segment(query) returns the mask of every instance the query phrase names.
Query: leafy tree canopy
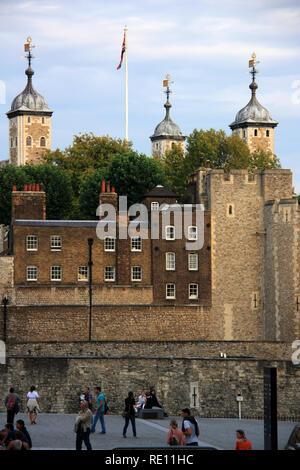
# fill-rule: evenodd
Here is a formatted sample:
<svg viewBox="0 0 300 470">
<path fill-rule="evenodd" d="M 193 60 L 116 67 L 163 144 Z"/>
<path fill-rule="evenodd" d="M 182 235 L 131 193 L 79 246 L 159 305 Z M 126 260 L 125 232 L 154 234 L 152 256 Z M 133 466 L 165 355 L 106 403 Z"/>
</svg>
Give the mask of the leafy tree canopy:
<svg viewBox="0 0 300 470">
<path fill-rule="evenodd" d="M 130 151 L 133 143 L 120 139 L 114 139 L 108 136 L 97 137 L 92 133 L 84 133 L 86 134 L 74 135 L 73 144 L 62 151 L 58 149 L 46 152 L 44 157 L 47 163 L 54 164 L 65 171 L 70 177 L 75 197 L 79 196 L 80 185 L 83 180 L 96 169 L 102 169 L 107 167 L 115 155 Z"/>
<path fill-rule="evenodd" d="M 14 184 L 18 190 L 23 190 L 25 184 L 29 184 L 38 183 L 43 185 L 46 192 L 47 210 L 47 219 L 60 219 L 67 218 L 71 212 L 72 208 L 72 189 L 70 181 L 67 175 L 61 170 L 55 166 L 44 164 L 39 165 L 27 165 L 20 167 L 9 165 L 0 168 L 0 223 L 5 224 L 9 224 L 11 220 L 11 195 Z"/>
</svg>

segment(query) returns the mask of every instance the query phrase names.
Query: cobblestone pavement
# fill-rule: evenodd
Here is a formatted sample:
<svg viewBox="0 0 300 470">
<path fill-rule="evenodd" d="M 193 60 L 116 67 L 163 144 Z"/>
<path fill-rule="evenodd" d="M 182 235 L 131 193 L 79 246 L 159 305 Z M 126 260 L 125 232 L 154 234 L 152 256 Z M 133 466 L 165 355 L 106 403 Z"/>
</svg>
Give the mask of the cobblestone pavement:
<svg viewBox="0 0 300 470">
<path fill-rule="evenodd" d="M 107 433 L 103 435 L 98 421 L 95 433 L 91 435 L 92 448 L 96 450 L 104 449 L 108 450 L 118 447 L 157 447 L 166 446 L 166 435 L 171 417 L 160 420 L 136 420 L 137 438 L 133 438 L 131 424 L 129 424 L 126 440 L 122 435 L 124 420 L 120 415 L 105 415 Z M 264 450 L 264 424 L 261 420 L 215 419 L 199 419 L 200 427 L 200 443 L 226 450 L 233 450 L 235 445 L 235 429 L 244 429 L 247 436 L 252 442 L 253 448 L 257 450 Z M 76 415 L 68 414 L 45 414 L 41 413 L 38 417 L 36 425 L 30 425 L 28 415 L 20 413 L 16 419 L 23 419 L 31 435 L 34 449 L 66 449 L 71 450 L 75 449 L 75 434 L 73 430 Z M 279 449 L 283 449 L 295 424 L 291 422 L 278 422 L 278 431 Z M 6 420 L 6 414 L 0 412 L 0 428 L 2 429 Z M 182 418 L 175 417 L 181 427 Z"/>
</svg>

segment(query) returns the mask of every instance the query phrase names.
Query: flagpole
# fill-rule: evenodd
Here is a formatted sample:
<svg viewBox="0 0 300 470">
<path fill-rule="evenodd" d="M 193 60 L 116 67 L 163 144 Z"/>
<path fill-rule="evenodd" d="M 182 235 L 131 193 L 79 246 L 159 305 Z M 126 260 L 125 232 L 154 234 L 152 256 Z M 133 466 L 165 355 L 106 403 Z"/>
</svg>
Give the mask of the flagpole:
<svg viewBox="0 0 300 470">
<path fill-rule="evenodd" d="M 125 47 L 125 138 L 128 142 L 128 60 L 127 53 L 128 49 L 127 42 L 127 35 L 128 29 L 126 25 L 124 29 Z"/>
</svg>

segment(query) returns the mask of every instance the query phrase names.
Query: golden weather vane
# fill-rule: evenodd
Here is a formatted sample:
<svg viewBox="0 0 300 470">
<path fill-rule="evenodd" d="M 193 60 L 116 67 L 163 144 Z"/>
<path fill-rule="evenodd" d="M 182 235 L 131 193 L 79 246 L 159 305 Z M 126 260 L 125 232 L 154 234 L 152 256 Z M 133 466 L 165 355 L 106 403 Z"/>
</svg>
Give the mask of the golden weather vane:
<svg viewBox="0 0 300 470">
<path fill-rule="evenodd" d="M 37 57 L 32 55 L 32 49 L 36 46 L 30 43 L 32 43 L 32 40 L 30 36 L 27 37 L 27 41 L 24 45 L 24 50 L 26 54 L 27 51 L 27 55 L 26 56 L 22 55 L 21 58 L 22 58 L 26 57 L 28 60 L 29 68 L 31 65 L 31 61 L 34 57 L 36 59 Z"/>
<path fill-rule="evenodd" d="M 252 76 L 253 83 L 255 80 L 255 74 L 260 72 L 255 68 L 256 64 L 260 63 L 260 61 L 256 60 L 256 55 L 254 51 L 251 56 L 253 58 L 249 60 L 249 68 L 251 68 L 251 70 L 249 72 Z"/>
</svg>

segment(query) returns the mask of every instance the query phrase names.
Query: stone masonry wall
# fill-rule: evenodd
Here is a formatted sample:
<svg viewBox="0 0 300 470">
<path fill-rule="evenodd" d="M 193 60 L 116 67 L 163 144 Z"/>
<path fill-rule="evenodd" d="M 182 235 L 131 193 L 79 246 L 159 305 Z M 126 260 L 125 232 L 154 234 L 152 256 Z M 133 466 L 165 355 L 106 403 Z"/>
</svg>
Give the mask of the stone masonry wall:
<svg viewBox="0 0 300 470">
<path fill-rule="evenodd" d="M 201 417 L 238 417 L 236 398 L 237 393 L 241 393 L 244 397 L 242 413 L 244 418 L 263 418 L 263 376 L 264 366 L 272 365 L 277 367 L 278 385 L 278 418 L 300 419 L 299 383 L 300 377 L 300 368 L 292 364 L 289 359 L 281 360 L 276 359 L 277 354 L 288 354 L 288 346 L 282 343 L 194 342 L 180 342 L 84 343 L 75 343 L 20 344 L 9 346 L 7 365 L 0 365 L 1 380 L 0 385 L 0 392 L 3 397 L 12 384 L 21 396 L 23 412 L 27 390 L 33 384 L 37 386 L 41 399 L 42 412 L 68 413 L 77 411 L 80 394 L 85 384 L 92 388 L 97 385 L 101 386 L 107 399 L 112 414 L 120 413 L 123 408 L 124 399 L 130 389 L 138 396 L 142 389 L 149 389 L 152 384 L 156 386 L 158 396 L 168 414 L 179 414 L 182 407 L 190 407 L 195 415 Z M 221 350 L 245 353 L 259 351 L 255 358 L 230 356 L 225 361 L 215 353 Z M 259 358 L 260 354 L 267 356 L 263 359 Z M 269 354 L 274 359 L 266 359 Z"/>
</svg>

